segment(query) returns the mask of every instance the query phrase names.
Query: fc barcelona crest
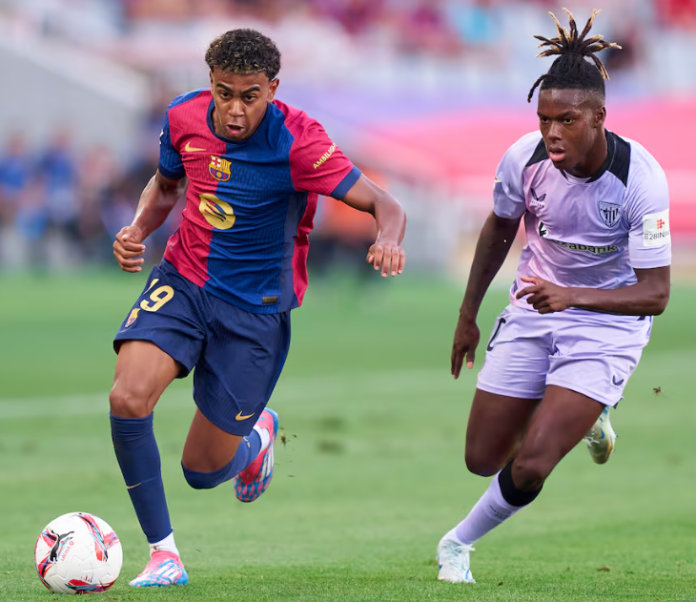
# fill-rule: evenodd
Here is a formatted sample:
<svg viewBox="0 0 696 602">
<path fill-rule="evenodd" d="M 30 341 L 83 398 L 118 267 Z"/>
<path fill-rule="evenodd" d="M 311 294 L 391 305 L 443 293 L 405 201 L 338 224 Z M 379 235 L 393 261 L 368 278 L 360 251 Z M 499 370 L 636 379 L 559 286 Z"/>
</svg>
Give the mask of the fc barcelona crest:
<svg viewBox="0 0 696 602">
<path fill-rule="evenodd" d="M 231 161 L 222 158 L 217 156 L 211 155 L 211 161 L 209 165 L 209 172 L 213 178 L 219 181 L 229 181 L 231 174 Z"/>
<path fill-rule="evenodd" d="M 599 211 L 603 221 L 608 227 L 612 227 L 617 224 L 621 215 L 621 206 L 618 204 L 601 201 L 599 203 Z"/>
<path fill-rule="evenodd" d="M 140 310 L 139 308 L 134 308 L 131 312 L 125 324 L 125 328 L 127 328 L 133 324 L 137 318 Z"/>
</svg>

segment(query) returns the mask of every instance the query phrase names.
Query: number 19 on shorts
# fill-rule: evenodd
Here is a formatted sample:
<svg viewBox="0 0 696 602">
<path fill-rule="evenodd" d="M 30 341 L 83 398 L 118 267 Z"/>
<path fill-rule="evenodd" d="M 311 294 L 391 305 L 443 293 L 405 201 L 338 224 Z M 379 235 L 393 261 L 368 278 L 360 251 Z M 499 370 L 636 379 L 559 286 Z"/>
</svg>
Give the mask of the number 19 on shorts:
<svg viewBox="0 0 696 602">
<path fill-rule="evenodd" d="M 148 299 L 143 299 L 140 304 L 140 308 L 149 312 L 155 312 L 172 299 L 174 295 L 174 289 L 168 285 L 164 285 L 157 288 L 150 294 Z M 159 279 L 154 279 L 147 290 L 146 294 L 155 287 Z"/>
</svg>

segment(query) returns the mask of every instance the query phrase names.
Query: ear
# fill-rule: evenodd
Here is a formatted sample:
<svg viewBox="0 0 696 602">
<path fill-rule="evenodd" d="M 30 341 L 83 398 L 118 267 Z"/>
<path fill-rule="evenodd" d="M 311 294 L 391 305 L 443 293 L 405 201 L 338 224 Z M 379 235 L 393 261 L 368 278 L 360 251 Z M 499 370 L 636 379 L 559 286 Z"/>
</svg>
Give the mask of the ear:
<svg viewBox="0 0 696 602">
<path fill-rule="evenodd" d="M 606 110 L 605 106 L 602 106 L 595 111 L 595 124 L 594 124 L 596 128 L 603 128 L 605 123 L 606 115 Z"/>
<path fill-rule="evenodd" d="M 209 72 L 209 77 L 210 79 L 211 91 L 214 85 L 213 74 L 212 68 Z"/>
<path fill-rule="evenodd" d="M 267 102 L 271 102 L 274 100 L 276 91 L 279 85 L 279 79 L 275 78 L 270 83 L 269 89 L 267 97 Z"/>
</svg>

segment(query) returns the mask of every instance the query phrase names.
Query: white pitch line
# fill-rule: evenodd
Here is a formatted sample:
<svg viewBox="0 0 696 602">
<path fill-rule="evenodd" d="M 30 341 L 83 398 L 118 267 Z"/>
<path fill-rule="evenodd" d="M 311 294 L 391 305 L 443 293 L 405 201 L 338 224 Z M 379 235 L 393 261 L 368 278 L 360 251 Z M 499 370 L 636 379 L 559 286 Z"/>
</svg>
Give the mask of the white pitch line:
<svg viewBox="0 0 696 602">
<path fill-rule="evenodd" d="M 381 372 L 364 374 L 289 378 L 281 380 L 273 395 L 273 401 L 300 403 L 305 400 L 315 400 L 321 398 L 333 399 L 347 397 L 353 398 L 357 395 L 380 397 L 419 392 L 428 393 L 452 390 L 455 386 L 446 370 L 410 370 L 406 371 Z M 108 393 L 54 397 L 43 396 L 18 399 L 0 399 L 0 420 L 63 417 L 104 414 L 108 413 Z M 191 409 L 195 407 L 190 389 L 176 389 L 165 393 L 158 406 L 161 410 L 178 410 Z"/>
</svg>

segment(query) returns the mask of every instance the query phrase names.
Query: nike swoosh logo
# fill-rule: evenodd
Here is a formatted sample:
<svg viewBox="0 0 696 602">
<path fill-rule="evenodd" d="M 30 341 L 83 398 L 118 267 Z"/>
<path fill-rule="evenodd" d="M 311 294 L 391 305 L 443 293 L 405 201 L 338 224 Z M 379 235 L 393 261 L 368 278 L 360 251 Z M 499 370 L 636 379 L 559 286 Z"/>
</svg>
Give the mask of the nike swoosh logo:
<svg viewBox="0 0 696 602">
<path fill-rule="evenodd" d="M 126 486 L 127 490 L 130 490 L 135 488 L 142 484 L 140 483 L 138 483 L 138 484 L 130 486 Z"/>
<path fill-rule="evenodd" d="M 254 415 L 254 413 L 252 413 L 248 415 L 242 415 L 241 411 L 235 416 L 235 420 L 237 421 L 241 421 L 246 420 Z"/>
<path fill-rule="evenodd" d="M 184 150 L 187 152 L 197 152 L 204 151 L 207 149 L 201 148 L 191 147 L 189 142 L 186 143 Z"/>
</svg>

